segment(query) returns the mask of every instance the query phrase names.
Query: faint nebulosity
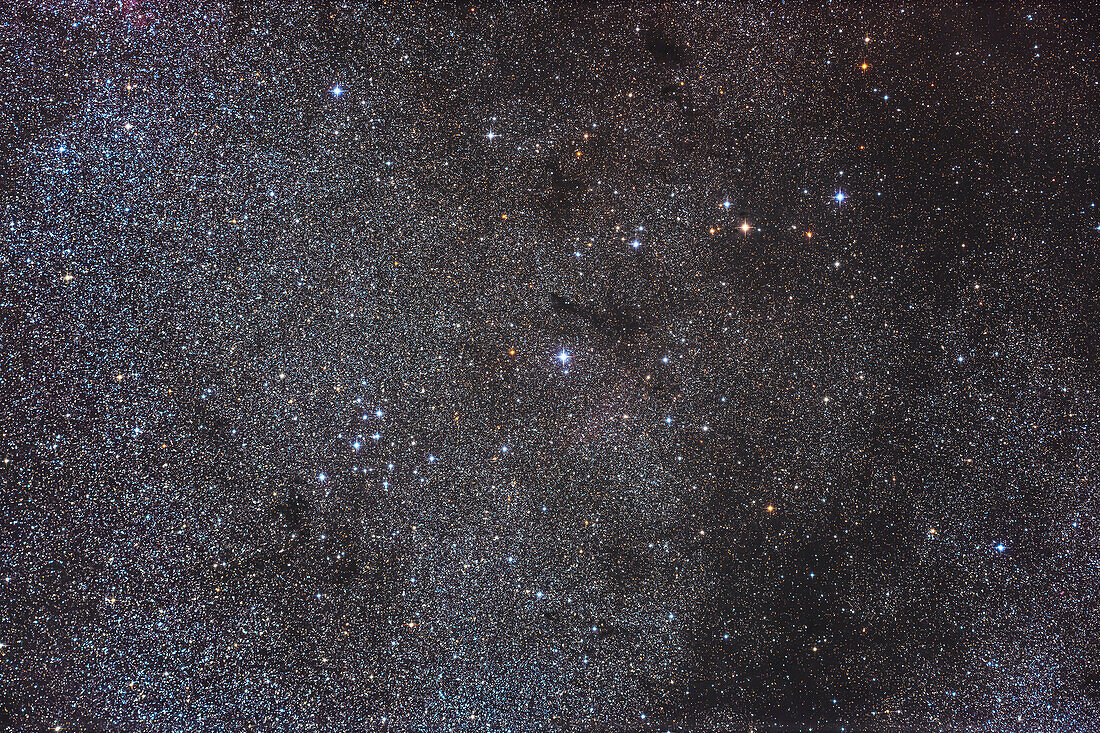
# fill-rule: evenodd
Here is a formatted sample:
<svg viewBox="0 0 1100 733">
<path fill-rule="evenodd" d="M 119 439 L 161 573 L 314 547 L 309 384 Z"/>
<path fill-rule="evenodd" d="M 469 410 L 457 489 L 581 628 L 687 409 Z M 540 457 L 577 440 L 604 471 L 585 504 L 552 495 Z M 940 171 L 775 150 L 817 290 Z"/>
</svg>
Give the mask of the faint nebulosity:
<svg viewBox="0 0 1100 733">
<path fill-rule="evenodd" d="M 1100 406 L 1097 401 L 1100 88 L 1096 11 L 1054 4 L 646 4 L 258 3 L 253 0 L 26 1 L 0 11 L 0 355 L 0 478 L 0 722 L 12 731 L 676 731 L 1100 731 Z"/>
</svg>

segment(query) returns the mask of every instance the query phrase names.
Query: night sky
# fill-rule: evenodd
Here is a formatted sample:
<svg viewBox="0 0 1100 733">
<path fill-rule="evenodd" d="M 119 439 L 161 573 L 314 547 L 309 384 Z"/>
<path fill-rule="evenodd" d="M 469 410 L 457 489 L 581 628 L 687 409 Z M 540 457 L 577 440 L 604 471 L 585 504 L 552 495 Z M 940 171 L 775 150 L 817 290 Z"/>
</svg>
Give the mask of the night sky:
<svg viewBox="0 0 1100 733">
<path fill-rule="evenodd" d="M 12 731 L 488 731 L 977 731 L 1029 733 L 1100 730 L 1100 402 L 1098 398 L 1100 59 L 1096 11 L 1052 5 L 804 7 L 800 3 L 471 5 L 29 0 L 0 11 L 0 724 Z"/>
</svg>

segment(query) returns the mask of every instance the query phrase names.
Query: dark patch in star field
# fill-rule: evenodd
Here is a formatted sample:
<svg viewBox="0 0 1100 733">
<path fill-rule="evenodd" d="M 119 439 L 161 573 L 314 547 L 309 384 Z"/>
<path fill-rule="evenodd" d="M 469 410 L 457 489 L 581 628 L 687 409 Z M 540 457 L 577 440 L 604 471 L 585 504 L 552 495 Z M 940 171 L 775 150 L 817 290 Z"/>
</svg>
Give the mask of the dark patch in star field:
<svg viewBox="0 0 1100 733">
<path fill-rule="evenodd" d="M 644 31 L 642 36 L 645 49 L 658 64 L 674 67 L 679 67 L 689 63 L 691 56 L 688 46 L 665 34 L 660 29 L 650 28 Z"/>
<path fill-rule="evenodd" d="M 550 293 L 550 308 L 552 313 L 558 316 L 563 316 L 562 323 L 566 329 L 578 329 L 582 332 L 589 332 L 601 339 L 605 344 L 613 346 L 632 344 L 645 337 L 651 326 L 644 317 L 632 311 L 624 304 L 613 304 L 605 309 L 596 308 L 569 301 L 555 293 Z"/>
<path fill-rule="evenodd" d="M 544 202 L 552 224 L 558 224 L 567 222 L 578 207 L 585 187 L 584 181 L 578 178 L 570 177 L 559 162 L 550 167 L 549 191 Z"/>
</svg>

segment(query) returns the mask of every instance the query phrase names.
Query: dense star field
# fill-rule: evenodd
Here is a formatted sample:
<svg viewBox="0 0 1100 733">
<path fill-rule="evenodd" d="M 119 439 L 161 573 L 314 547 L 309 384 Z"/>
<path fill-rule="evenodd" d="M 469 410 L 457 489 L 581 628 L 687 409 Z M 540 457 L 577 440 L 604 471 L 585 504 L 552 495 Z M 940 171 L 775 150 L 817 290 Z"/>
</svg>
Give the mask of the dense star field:
<svg viewBox="0 0 1100 733">
<path fill-rule="evenodd" d="M 0 727 L 18 731 L 1016 731 L 1100 731 L 1100 405 L 1097 401 L 1100 83 L 1096 12 L 1039 5 L 806 9 L 797 4 L 475 5 L 35 0 L 0 10 L 0 355 L 0 478 Z"/>
</svg>

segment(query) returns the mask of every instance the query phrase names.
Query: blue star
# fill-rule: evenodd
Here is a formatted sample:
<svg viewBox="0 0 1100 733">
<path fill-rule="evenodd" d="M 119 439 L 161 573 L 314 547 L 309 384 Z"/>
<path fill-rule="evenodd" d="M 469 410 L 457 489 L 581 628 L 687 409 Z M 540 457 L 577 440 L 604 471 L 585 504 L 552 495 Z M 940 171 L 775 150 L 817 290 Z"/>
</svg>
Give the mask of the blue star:
<svg viewBox="0 0 1100 733">
<path fill-rule="evenodd" d="M 341 86 L 338 84 L 331 89 L 331 93 L 334 98 L 340 97 L 344 92 Z"/>
<path fill-rule="evenodd" d="M 557 355 L 557 359 L 564 365 L 568 363 L 571 359 L 571 355 L 563 348 Z"/>
<path fill-rule="evenodd" d="M 1000 543 L 996 545 L 994 549 L 999 553 L 1003 553 L 1007 550 L 1006 546 L 1002 543 Z"/>
<path fill-rule="evenodd" d="M 846 194 L 842 191 L 838 191 L 834 197 L 838 204 L 842 204 L 845 199 L 847 198 Z"/>
</svg>

